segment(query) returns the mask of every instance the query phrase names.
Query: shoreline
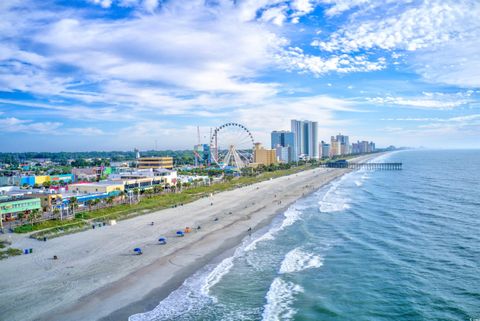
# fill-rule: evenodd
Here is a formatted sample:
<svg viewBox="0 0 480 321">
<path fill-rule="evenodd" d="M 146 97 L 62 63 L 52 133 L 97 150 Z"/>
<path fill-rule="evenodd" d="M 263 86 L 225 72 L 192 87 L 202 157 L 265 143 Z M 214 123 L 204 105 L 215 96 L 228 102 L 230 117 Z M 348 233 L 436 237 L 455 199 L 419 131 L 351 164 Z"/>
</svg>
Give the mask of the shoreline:
<svg viewBox="0 0 480 321">
<path fill-rule="evenodd" d="M 249 233 L 247 228 L 252 227 L 251 234 L 267 226 L 297 200 L 315 191 L 352 170 L 345 169 L 327 169 L 318 168 L 265 181 L 230 191 L 215 194 L 212 198 L 198 200 L 179 208 L 164 210 L 123 221 L 115 226 L 65 236 L 43 243 L 36 241 L 34 254 L 17 257 L 0 263 L 0 269 L 12 277 L 8 279 L 0 279 L 0 288 L 9 289 L 0 295 L 0 318 L 7 316 L 12 320 L 125 320 L 133 314 L 150 311 L 194 273 L 222 256 L 232 252 Z M 177 228 L 202 225 L 202 230 L 190 233 L 182 238 L 175 238 L 172 234 Z M 157 245 L 158 235 L 166 235 L 169 239 L 167 246 Z M 144 255 L 138 256 L 131 254 L 131 249 L 139 245 L 144 249 Z M 25 274 L 31 279 L 26 280 L 14 272 L 21 265 Z M 50 260 L 52 253 L 62 253 L 57 261 Z M 14 302 L 29 302 L 28 306 L 15 306 Z M 363 157 L 364 160 L 380 156 L 376 154 Z M 156 221 L 155 227 L 149 226 L 149 221 Z M 37 289 L 33 294 L 31 288 Z"/>
</svg>

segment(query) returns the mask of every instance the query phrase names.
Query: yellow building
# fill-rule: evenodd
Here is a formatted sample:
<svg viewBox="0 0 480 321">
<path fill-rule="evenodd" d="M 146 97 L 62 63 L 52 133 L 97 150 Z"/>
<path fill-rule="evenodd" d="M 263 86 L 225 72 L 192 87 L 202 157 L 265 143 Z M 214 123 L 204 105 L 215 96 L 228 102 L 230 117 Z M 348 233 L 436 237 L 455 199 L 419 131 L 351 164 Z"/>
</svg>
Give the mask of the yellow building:
<svg viewBox="0 0 480 321">
<path fill-rule="evenodd" d="M 330 157 L 340 156 L 342 154 L 341 151 L 341 143 L 333 136 L 331 136 L 330 153 Z"/>
<path fill-rule="evenodd" d="M 41 185 L 46 182 L 50 182 L 50 176 L 46 175 L 48 176 L 35 176 L 35 184 Z"/>
<path fill-rule="evenodd" d="M 256 143 L 255 145 L 254 152 L 254 163 L 264 165 L 266 166 L 277 163 L 276 150 L 274 149 L 265 149 L 260 143 Z"/>
<path fill-rule="evenodd" d="M 42 210 L 45 211 L 52 211 L 55 204 L 58 203 L 60 204 L 62 201 L 62 196 L 61 194 L 53 193 L 34 193 L 30 194 L 25 194 L 24 196 L 28 198 L 40 198 L 41 202 Z"/>
<path fill-rule="evenodd" d="M 69 191 L 74 192 L 86 194 L 103 193 L 110 193 L 116 191 L 124 191 L 124 186 L 123 182 L 103 181 L 99 182 L 87 183 L 77 184 L 73 184 L 69 185 Z"/>
<path fill-rule="evenodd" d="M 138 169 L 142 169 L 157 168 L 172 169 L 173 167 L 173 157 L 142 157 L 137 160 Z"/>
</svg>

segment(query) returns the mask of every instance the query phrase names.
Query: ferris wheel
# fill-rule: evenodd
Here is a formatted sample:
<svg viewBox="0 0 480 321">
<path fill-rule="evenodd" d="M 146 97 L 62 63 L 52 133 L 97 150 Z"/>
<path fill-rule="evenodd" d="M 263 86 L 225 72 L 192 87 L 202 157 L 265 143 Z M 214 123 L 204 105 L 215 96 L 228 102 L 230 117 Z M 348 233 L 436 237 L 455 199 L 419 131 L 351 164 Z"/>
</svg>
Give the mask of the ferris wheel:
<svg viewBox="0 0 480 321">
<path fill-rule="evenodd" d="M 231 166 L 238 170 L 246 166 L 253 161 L 254 140 L 250 131 L 243 125 L 236 123 L 227 123 L 215 129 L 211 137 L 210 143 L 210 147 L 212 162 L 216 163 L 219 167 L 224 168 Z"/>
</svg>

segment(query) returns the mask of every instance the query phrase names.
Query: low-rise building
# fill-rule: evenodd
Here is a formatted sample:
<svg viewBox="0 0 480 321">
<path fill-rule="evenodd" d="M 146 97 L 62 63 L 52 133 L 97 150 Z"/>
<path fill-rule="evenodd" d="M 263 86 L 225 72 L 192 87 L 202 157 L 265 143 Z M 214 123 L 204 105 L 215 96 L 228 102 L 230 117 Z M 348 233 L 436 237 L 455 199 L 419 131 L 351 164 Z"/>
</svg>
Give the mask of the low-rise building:
<svg viewBox="0 0 480 321">
<path fill-rule="evenodd" d="M 254 154 L 254 163 L 264 165 L 266 166 L 277 163 L 276 150 L 274 149 L 266 149 L 260 144 L 262 143 L 255 143 Z"/>
<path fill-rule="evenodd" d="M 118 192 L 124 191 L 124 186 L 123 182 L 115 181 L 99 181 L 101 182 L 84 183 L 70 184 L 68 188 L 71 193 L 88 194 L 101 193 L 111 193 L 115 191 L 120 191 Z"/>
<path fill-rule="evenodd" d="M 26 198 L 39 198 L 41 202 L 41 207 L 44 212 L 51 212 L 56 204 L 58 204 L 62 202 L 62 194 L 56 193 L 40 193 L 36 192 L 38 193 L 28 193 L 24 194 L 25 199 Z"/>
<path fill-rule="evenodd" d="M 109 179 L 115 181 L 129 181 L 139 179 L 149 178 L 151 182 L 151 185 L 167 184 L 172 185 L 176 184 L 177 178 L 177 172 L 173 170 L 163 169 L 151 169 L 153 168 L 145 169 L 123 168 L 116 173 L 109 175 Z"/>
<path fill-rule="evenodd" d="M 0 196 L 0 224 L 3 229 L 3 221 L 8 221 L 17 219 L 18 214 L 23 213 L 27 214 L 34 210 L 41 210 L 41 199 L 37 198 L 13 197 L 5 196 Z"/>
</svg>

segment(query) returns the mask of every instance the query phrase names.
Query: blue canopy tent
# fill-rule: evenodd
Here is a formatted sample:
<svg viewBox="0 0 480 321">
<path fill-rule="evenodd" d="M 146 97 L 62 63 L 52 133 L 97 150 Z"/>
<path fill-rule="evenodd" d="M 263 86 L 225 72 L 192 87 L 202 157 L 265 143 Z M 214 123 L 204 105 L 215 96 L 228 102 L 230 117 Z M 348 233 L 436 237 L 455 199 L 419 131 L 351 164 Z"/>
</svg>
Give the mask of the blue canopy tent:
<svg viewBox="0 0 480 321">
<path fill-rule="evenodd" d="M 136 254 L 141 255 L 142 253 L 142 252 L 141 248 L 136 248 L 133 250 Z"/>
<path fill-rule="evenodd" d="M 178 237 L 183 237 L 184 236 L 184 232 L 182 231 L 177 231 L 176 234 Z"/>
<path fill-rule="evenodd" d="M 166 244 L 167 242 L 166 238 L 164 237 L 160 237 L 158 241 L 159 241 L 160 244 Z"/>
</svg>

